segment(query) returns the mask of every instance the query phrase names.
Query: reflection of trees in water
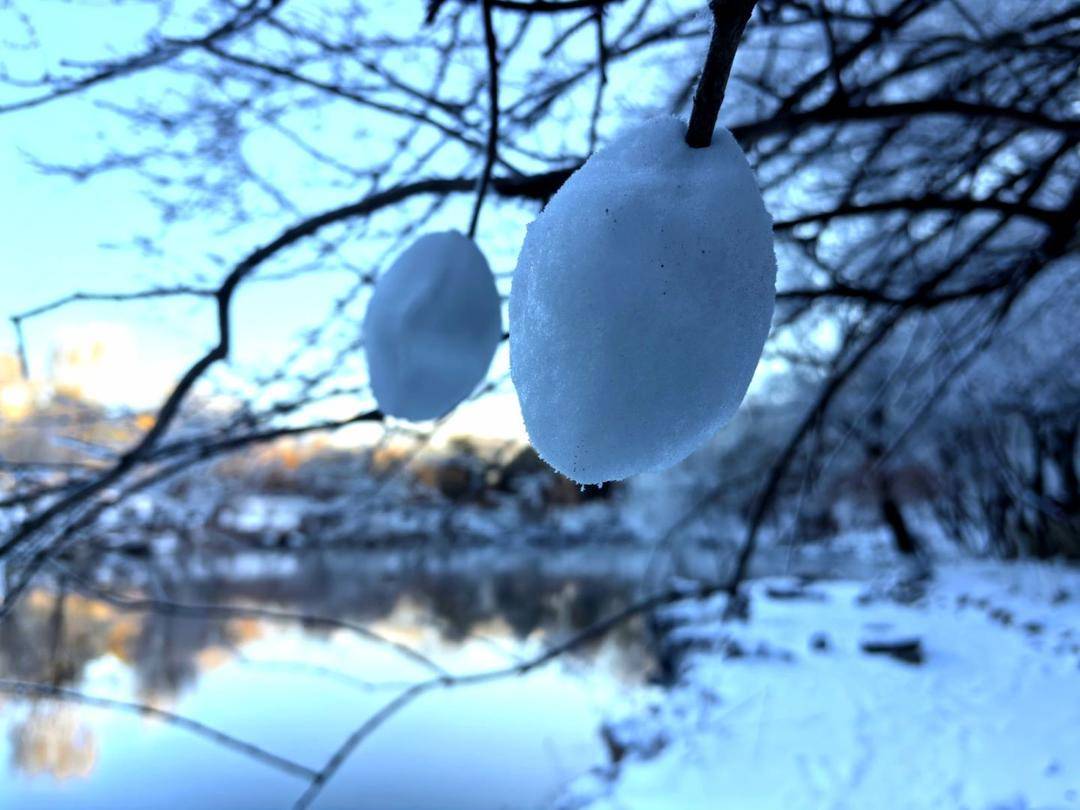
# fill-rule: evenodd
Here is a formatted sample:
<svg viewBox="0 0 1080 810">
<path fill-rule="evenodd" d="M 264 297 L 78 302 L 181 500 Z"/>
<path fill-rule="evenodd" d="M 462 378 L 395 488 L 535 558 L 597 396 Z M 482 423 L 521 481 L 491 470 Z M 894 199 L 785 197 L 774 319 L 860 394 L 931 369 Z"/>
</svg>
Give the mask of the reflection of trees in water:
<svg viewBox="0 0 1080 810">
<path fill-rule="evenodd" d="M 171 583 L 165 590 L 171 601 L 192 604 L 246 603 L 365 623 L 387 620 L 435 627 L 443 641 L 454 645 L 498 628 L 519 641 L 537 635 L 554 642 L 620 609 L 633 597 L 633 581 L 606 572 L 554 573 L 536 558 L 488 568 L 421 559 L 372 560 L 364 555 L 346 555 L 334 559 L 302 554 L 288 573 L 230 576 L 226 565 L 217 575 L 194 577 L 170 571 Z M 109 653 L 133 668 L 136 700 L 158 706 L 172 702 L 208 668 L 229 660 L 229 651 L 266 632 L 266 622 L 254 619 L 199 619 L 153 612 L 133 613 L 62 588 L 57 592 L 36 590 L 0 626 L 0 677 L 59 686 L 78 686 L 89 663 Z M 86 774 L 93 766 L 97 750 L 90 731 L 79 723 L 78 709 L 48 700 L 32 700 L 27 717 L 9 727 L 15 767 L 27 773 L 49 773 L 59 778 Z M 640 626 L 630 623 L 609 636 L 575 652 L 581 662 L 593 659 L 602 647 L 615 674 L 639 680 L 652 666 Z M 305 633 L 323 638 L 333 630 L 324 626 L 304 626 Z M 417 607 L 414 611 L 395 610 L 404 603 Z"/>
<path fill-rule="evenodd" d="M 7 678 L 61 686 L 79 679 L 87 663 L 100 656 L 106 648 L 110 623 L 106 615 L 85 600 L 72 596 L 62 589 L 56 595 L 37 591 L 25 600 L 23 608 L 0 622 L 0 674 Z M 97 744 L 91 731 L 81 721 L 77 708 L 48 700 L 33 700 L 26 714 L 8 728 L 12 768 L 30 775 L 48 774 L 59 780 L 87 776 L 93 769 L 97 755 Z M 69 619 L 74 612 L 80 618 L 74 622 Z M 14 711 L 14 701 L 7 710 Z"/>
<path fill-rule="evenodd" d="M 290 604 L 312 612 L 346 616 L 358 621 L 377 621 L 395 613 L 395 608 L 403 599 L 418 609 L 446 642 L 459 643 L 474 635 L 488 635 L 493 627 L 509 628 L 511 638 L 518 641 L 537 635 L 549 642 L 565 637 L 624 607 L 634 597 L 638 578 L 586 562 L 574 570 L 554 569 L 539 555 L 521 555 L 496 565 L 470 565 L 467 561 L 414 559 L 411 564 L 391 566 L 383 573 L 354 556 L 343 562 L 345 567 L 334 566 L 336 576 L 320 581 L 319 588 L 305 588 L 304 568 L 294 573 L 289 585 L 315 597 L 298 594 Z M 572 655 L 589 660 L 601 646 L 613 647 L 625 663 L 625 673 L 640 675 L 649 668 L 641 624 L 630 623 L 605 639 L 581 646 Z M 258 601 L 262 595 L 253 592 L 248 595 Z M 347 568 L 359 564 L 357 571 Z"/>
<path fill-rule="evenodd" d="M 7 678 L 59 685 L 74 683 L 80 679 L 85 665 L 102 654 L 108 647 L 115 620 L 112 612 L 95 602 L 64 592 L 54 594 L 39 590 L 29 595 L 16 610 L 0 623 L 0 674 Z"/>
<path fill-rule="evenodd" d="M 148 613 L 141 623 L 141 630 L 133 642 L 136 682 L 136 693 L 139 699 L 150 701 L 170 699 L 195 683 L 199 673 L 198 655 L 202 650 L 219 642 L 223 627 L 219 622 L 195 621 L 164 615 Z"/>
<path fill-rule="evenodd" d="M 257 603 L 283 605 L 305 613 L 339 617 L 365 623 L 387 619 L 403 599 L 420 608 L 445 642 L 462 642 L 482 626 L 508 625 L 517 641 L 541 632 L 549 640 L 574 632 L 623 607 L 633 598 L 637 580 L 608 570 L 593 570 L 585 563 L 578 571 L 551 570 L 540 556 L 523 555 L 497 564 L 471 565 L 466 561 L 405 556 L 376 558 L 353 554 L 326 555 L 302 554 L 297 557 L 298 566 L 285 577 L 247 578 L 238 582 L 225 577 L 204 581 L 184 601 L 217 602 L 240 599 Z M 640 643 L 640 634 L 632 629 L 617 638 L 619 648 Z"/>
<path fill-rule="evenodd" d="M 484 567 L 421 559 L 371 559 L 362 554 L 330 556 L 303 554 L 285 575 L 268 566 L 266 575 L 231 576 L 225 564 L 212 576 L 190 577 L 172 570 L 170 585 L 164 590 L 171 601 L 193 604 L 249 603 L 366 623 L 388 619 L 425 623 L 437 629 L 443 642 L 462 643 L 481 628 L 508 627 L 515 641 L 538 635 L 549 641 L 571 634 L 622 608 L 633 595 L 634 581 L 605 571 L 551 571 L 540 558 L 522 558 L 511 564 Z M 59 685 L 77 684 L 87 663 L 109 652 L 133 667 L 139 697 L 153 702 L 169 700 L 193 682 L 214 657 L 204 655 L 208 650 L 232 648 L 262 633 L 263 623 L 249 620 L 201 620 L 155 612 L 129 613 L 77 593 L 58 596 L 41 590 L 34 592 L 7 622 L 0 623 L 0 676 Z M 607 641 L 623 653 L 643 644 L 641 631 L 632 625 Z M 394 609 L 405 600 L 419 609 L 406 618 Z M 332 633 L 331 627 L 307 626 L 304 632 L 317 637 Z M 578 654 L 589 658 L 597 648 L 584 647 Z"/>
<path fill-rule="evenodd" d="M 49 701 L 34 701 L 26 717 L 10 726 L 9 733 L 13 769 L 29 775 L 47 774 L 58 780 L 89 776 L 96 762 L 98 751 L 96 739 L 90 729 L 83 724 L 77 707 Z"/>
<path fill-rule="evenodd" d="M 61 686 L 78 685 L 89 662 L 111 653 L 132 667 L 136 677 L 138 697 L 153 702 L 169 699 L 197 677 L 196 657 L 204 650 L 229 638 L 231 623 L 186 620 L 152 613 L 127 615 L 102 602 L 62 591 L 58 594 L 37 590 L 0 625 L 0 676 L 10 679 Z"/>
</svg>

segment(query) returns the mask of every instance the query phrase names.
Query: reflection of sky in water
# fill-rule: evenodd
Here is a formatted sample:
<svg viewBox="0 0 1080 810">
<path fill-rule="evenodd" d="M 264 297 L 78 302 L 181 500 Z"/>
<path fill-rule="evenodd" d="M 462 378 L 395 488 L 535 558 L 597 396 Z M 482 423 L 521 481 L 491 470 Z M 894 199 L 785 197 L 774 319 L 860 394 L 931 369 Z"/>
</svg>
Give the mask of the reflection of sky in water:
<svg viewBox="0 0 1080 810">
<path fill-rule="evenodd" d="M 38 591 L 29 598 L 14 635 L 9 627 L 0 638 L 0 676 L 45 682 L 51 679 L 91 695 L 148 703 L 207 724 L 313 768 L 319 768 L 342 740 L 398 692 L 385 684 L 427 677 L 423 668 L 344 630 L 329 632 L 248 619 L 213 622 L 113 612 L 100 603 L 69 594 L 59 620 L 53 597 Z M 597 731 L 603 709 L 632 696 L 647 664 L 638 641 L 624 636 L 524 677 L 424 694 L 363 743 L 326 788 L 316 807 L 464 810 L 541 807 L 564 783 L 605 758 Z M 0 695 L 0 755 L 8 770 L 0 779 L 0 808 L 109 808 L 182 807 L 289 808 L 306 783 L 162 721 L 113 710 Z M 463 626 L 431 612 L 440 602 L 413 591 L 371 624 L 377 631 L 418 648 L 454 673 L 495 668 L 540 651 L 546 636 L 560 635 L 610 609 L 611 595 L 599 600 L 586 586 L 534 577 L 535 589 L 503 589 L 511 600 L 533 598 L 549 607 L 548 618 L 523 639 L 497 608 L 473 611 L 465 641 L 455 641 Z M 295 607 L 315 614 L 313 605 Z"/>
</svg>

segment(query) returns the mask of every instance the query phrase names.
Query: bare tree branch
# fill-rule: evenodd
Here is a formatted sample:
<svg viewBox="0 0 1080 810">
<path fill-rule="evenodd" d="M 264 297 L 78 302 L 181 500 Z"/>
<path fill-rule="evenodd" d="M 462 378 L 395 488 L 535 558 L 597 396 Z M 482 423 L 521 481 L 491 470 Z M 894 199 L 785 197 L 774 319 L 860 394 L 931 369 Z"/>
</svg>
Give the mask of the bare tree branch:
<svg viewBox="0 0 1080 810">
<path fill-rule="evenodd" d="M 477 184 L 476 198 L 467 233 L 470 239 L 475 238 L 477 226 L 498 153 L 499 123 L 499 59 L 497 42 L 492 15 L 492 0 L 480 0 L 480 5 L 483 24 L 488 70 L 489 121 L 483 168 Z"/>
<path fill-rule="evenodd" d="M 581 630 L 562 642 L 553 645 L 539 655 L 520 663 L 505 667 L 456 676 L 448 675 L 419 682 L 404 690 L 361 724 L 334 752 L 293 806 L 297 810 L 309 807 L 356 748 L 398 712 L 424 694 L 434 690 L 479 685 L 502 679 L 523 676 L 547 665 L 581 646 L 604 636 L 613 629 L 640 616 L 681 601 L 706 599 L 726 590 L 723 584 L 707 583 L 688 589 L 672 589 L 643 598 Z"/>
<path fill-rule="evenodd" d="M 204 47 L 246 30 L 267 17 L 283 4 L 286 0 L 250 0 L 238 8 L 234 16 L 203 36 L 192 39 L 165 40 L 144 53 L 105 65 L 89 76 L 72 82 L 61 84 L 43 95 L 22 101 L 0 105 L 0 114 L 29 109 L 69 96 L 75 95 L 99 85 L 165 64 L 192 48 Z"/>
<path fill-rule="evenodd" d="M 152 717 L 167 724 L 195 734 L 216 744 L 239 753 L 289 775 L 311 780 L 319 776 L 317 772 L 299 763 L 268 751 L 254 744 L 240 739 L 198 721 L 149 705 L 129 702 L 89 695 L 73 690 L 50 684 L 0 679 L 0 691 L 18 697 L 56 700 L 100 708 L 123 711 L 145 717 Z"/>
<path fill-rule="evenodd" d="M 687 144 L 692 148 L 704 148 L 710 146 L 718 115 L 724 98 L 733 60 L 744 30 L 751 16 L 756 0 L 710 0 L 709 7 L 713 17 L 713 30 L 708 50 L 695 95 L 686 137 Z"/>
</svg>

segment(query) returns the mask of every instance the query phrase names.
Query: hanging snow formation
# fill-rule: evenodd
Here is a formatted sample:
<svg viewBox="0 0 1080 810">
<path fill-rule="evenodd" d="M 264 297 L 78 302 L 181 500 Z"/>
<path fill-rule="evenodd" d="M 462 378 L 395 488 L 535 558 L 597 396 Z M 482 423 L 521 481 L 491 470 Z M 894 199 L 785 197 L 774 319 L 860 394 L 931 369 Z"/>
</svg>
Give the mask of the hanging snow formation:
<svg viewBox="0 0 1080 810">
<path fill-rule="evenodd" d="M 684 143 L 685 124 L 676 118 L 658 118 L 625 131 L 572 175 L 528 230 L 513 281 L 510 301 L 511 369 L 530 439 L 541 456 L 556 469 L 579 483 L 598 483 L 669 466 L 685 458 L 730 420 L 746 393 L 768 334 L 775 300 L 775 266 L 771 222 L 747 159 L 727 129 L 717 128 L 711 147 L 693 150 Z"/>
<path fill-rule="evenodd" d="M 499 296 L 488 263 L 473 241 L 456 232 L 425 234 L 406 249 L 377 283 L 365 317 L 363 336 L 371 387 L 380 409 L 389 415 L 414 421 L 437 418 L 447 413 L 468 396 L 484 378 L 501 337 L 502 329 Z"/>
</svg>

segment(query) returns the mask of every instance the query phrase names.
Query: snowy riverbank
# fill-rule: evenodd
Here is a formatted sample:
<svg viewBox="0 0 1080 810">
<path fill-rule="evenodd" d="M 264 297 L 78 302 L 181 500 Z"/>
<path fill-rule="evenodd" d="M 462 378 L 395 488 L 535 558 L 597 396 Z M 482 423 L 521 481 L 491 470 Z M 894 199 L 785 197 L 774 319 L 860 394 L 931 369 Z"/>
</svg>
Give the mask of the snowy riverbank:
<svg viewBox="0 0 1080 810">
<path fill-rule="evenodd" d="M 942 567 L 924 594 L 891 591 L 888 582 L 801 582 L 776 578 L 754 581 L 749 623 L 721 625 L 722 600 L 677 606 L 665 614 L 673 645 L 682 652 L 678 685 L 649 710 L 612 723 L 606 734 L 614 763 L 576 782 L 563 807 L 596 810 L 762 810 L 802 808 L 968 808 L 972 810 L 1023 810 L 1080 808 L 1080 570 L 1043 565 L 968 562 Z M 866 652 L 877 645 L 896 648 L 894 654 Z"/>
</svg>

